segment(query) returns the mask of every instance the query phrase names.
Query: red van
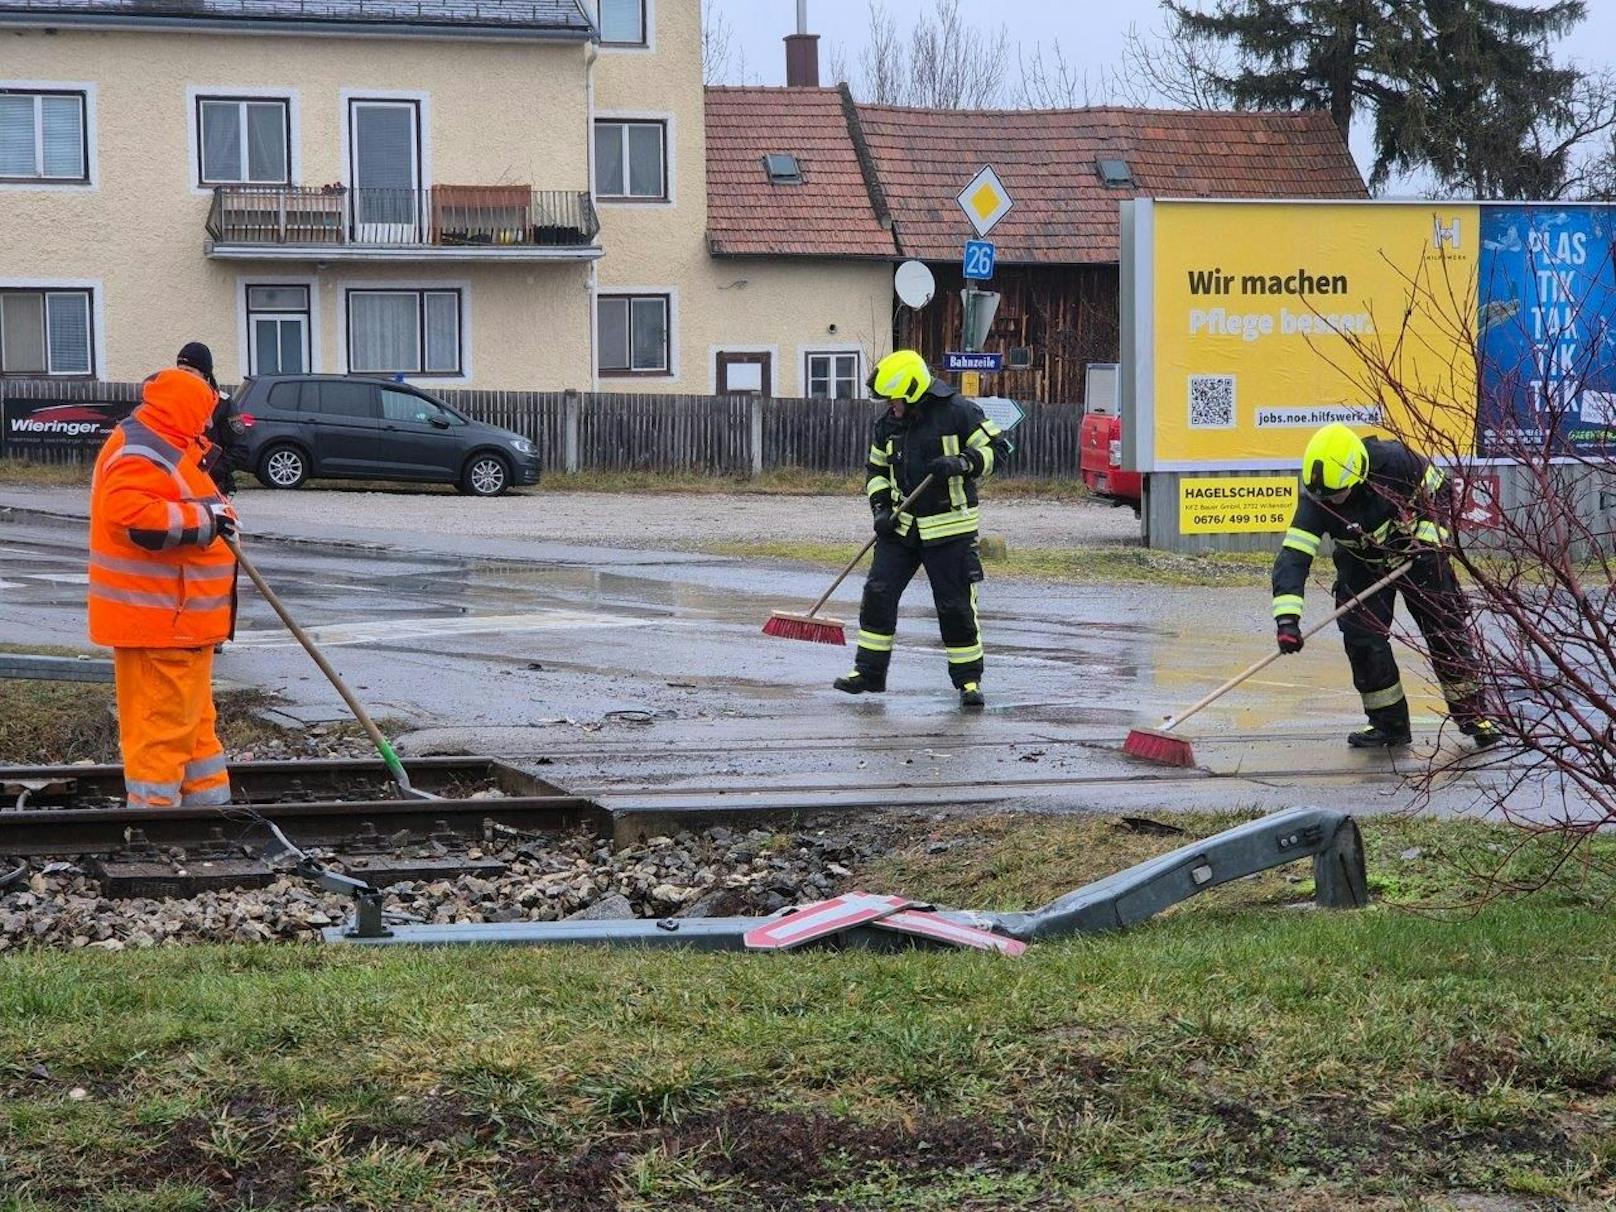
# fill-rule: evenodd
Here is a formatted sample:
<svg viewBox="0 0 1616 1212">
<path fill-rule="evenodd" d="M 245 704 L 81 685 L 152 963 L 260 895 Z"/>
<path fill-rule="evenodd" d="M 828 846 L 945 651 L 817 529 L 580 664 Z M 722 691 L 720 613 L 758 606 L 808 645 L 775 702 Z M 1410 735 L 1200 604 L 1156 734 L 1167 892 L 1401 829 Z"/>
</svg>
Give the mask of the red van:
<svg viewBox="0 0 1616 1212">
<path fill-rule="evenodd" d="M 1120 415 L 1118 368 L 1116 364 L 1091 363 L 1086 369 L 1085 412 L 1080 428 L 1080 471 L 1085 486 L 1098 495 L 1139 510 L 1142 497 L 1142 475 L 1122 468 L 1122 423 Z"/>
</svg>

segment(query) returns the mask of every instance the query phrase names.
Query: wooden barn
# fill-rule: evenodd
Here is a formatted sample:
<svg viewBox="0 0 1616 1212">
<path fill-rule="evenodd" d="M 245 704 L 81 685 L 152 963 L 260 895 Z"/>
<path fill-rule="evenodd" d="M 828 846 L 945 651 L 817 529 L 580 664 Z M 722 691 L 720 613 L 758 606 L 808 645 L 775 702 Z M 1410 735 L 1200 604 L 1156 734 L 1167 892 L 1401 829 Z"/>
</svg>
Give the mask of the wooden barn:
<svg viewBox="0 0 1616 1212">
<path fill-rule="evenodd" d="M 899 257 L 926 261 L 937 278 L 938 296 L 923 312 L 900 311 L 894 341 L 917 348 L 936 364 L 961 342 L 962 243 L 974 235 L 955 198 L 982 164 L 992 164 L 1015 203 L 990 236 L 998 250 L 998 271 L 987 287 L 1002 294 L 987 350 L 1005 354 L 1010 371 L 984 379 L 984 390 L 1024 400 L 1081 404 L 1087 364 L 1118 360 L 1119 304 L 1119 201 L 1135 197 L 1217 197 L 1362 198 L 1368 194 L 1354 161 L 1327 114 L 1141 110 L 1108 108 L 1049 111 L 946 111 L 849 104 L 850 132 L 862 160 L 877 216 L 891 227 Z"/>
</svg>

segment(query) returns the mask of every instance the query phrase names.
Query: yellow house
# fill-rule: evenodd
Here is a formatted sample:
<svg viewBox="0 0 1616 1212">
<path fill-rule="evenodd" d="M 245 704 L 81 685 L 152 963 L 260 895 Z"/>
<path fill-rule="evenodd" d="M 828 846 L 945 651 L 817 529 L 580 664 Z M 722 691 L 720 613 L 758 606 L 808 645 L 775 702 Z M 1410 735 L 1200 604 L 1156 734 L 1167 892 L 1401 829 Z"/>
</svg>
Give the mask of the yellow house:
<svg viewBox="0 0 1616 1212">
<path fill-rule="evenodd" d="M 889 234 L 878 229 L 860 183 L 853 238 L 845 243 L 817 238 L 847 210 L 842 196 L 849 165 L 858 172 L 835 90 L 703 90 L 699 0 L 643 0 L 645 44 L 631 47 L 616 40 L 602 10 L 603 37 L 594 74 L 595 182 L 605 256 L 597 268 L 597 382 L 600 390 L 793 396 L 862 394 L 869 359 L 890 349 L 893 245 Z M 809 166 L 806 176 L 771 190 L 765 158 L 770 153 L 790 153 Z M 641 148 L 648 165 L 659 132 L 667 149 L 662 190 L 649 167 L 634 181 Z M 626 158 L 622 170 L 613 163 L 620 145 Z M 813 212 L 816 200 L 830 209 Z"/>
<path fill-rule="evenodd" d="M 710 256 L 700 0 L 0 0 L 0 375 L 134 380 L 167 363 L 186 340 L 210 344 L 220 380 L 294 371 L 396 375 L 427 386 L 708 393 L 718 388 L 808 394 L 805 343 L 858 346 L 860 363 L 888 339 L 890 274 L 872 262 L 821 262 L 807 283 L 787 268 Z M 766 383 L 747 367 L 769 354 Z"/>
<path fill-rule="evenodd" d="M 602 256 L 590 186 L 588 109 L 595 28 L 574 0 L 464 5 L 363 0 L 4 0 L 0 23 L 0 371 L 133 380 L 168 362 L 187 339 L 211 344 L 221 379 L 291 370 L 400 374 L 429 383 L 564 387 L 588 380 L 590 266 Z"/>
</svg>

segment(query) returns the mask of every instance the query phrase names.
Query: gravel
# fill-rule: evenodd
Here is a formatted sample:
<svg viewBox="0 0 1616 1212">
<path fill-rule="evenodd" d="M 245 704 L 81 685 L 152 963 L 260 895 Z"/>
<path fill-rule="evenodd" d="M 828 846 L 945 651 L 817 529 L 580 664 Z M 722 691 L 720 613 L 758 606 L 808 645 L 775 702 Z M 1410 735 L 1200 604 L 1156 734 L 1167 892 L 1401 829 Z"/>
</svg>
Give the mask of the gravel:
<svg viewBox="0 0 1616 1212">
<path fill-rule="evenodd" d="M 283 493 L 262 489 L 242 492 L 237 501 L 247 533 L 292 538 L 367 541 L 423 550 L 432 538 L 452 540 L 444 549 L 460 549 L 469 534 L 482 539 L 626 548 L 692 550 L 712 543 L 861 541 L 868 534 L 869 512 L 863 497 L 837 496 L 699 493 L 631 494 L 527 491 L 488 501 L 431 491 L 303 490 Z M 1093 501 L 995 500 L 991 484 L 984 489 L 983 532 L 1004 535 L 1018 549 L 1140 544 L 1139 524 L 1130 510 Z M 0 491 L 0 502 L 69 513 L 84 511 L 83 490 L 35 488 L 24 496 Z"/>
<path fill-rule="evenodd" d="M 545 921 L 580 918 L 759 915 L 833 895 L 849 886 L 855 870 L 900 843 L 907 817 L 876 825 L 785 834 L 717 828 L 704 833 L 654 837 L 639 845 L 613 851 L 609 844 L 585 833 L 551 840 L 514 838 L 464 851 L 463 857 L 506 863 L 503 874 L 390 885 L 386 904 L 404 920 L 438 923 Z M 36 863 L 26 878 L 0 889 L 0 951 L 28 948 L 123 950 L 201 942 L 318 941 L 320 930 L 347 920 L 350 903 L 298 879 L 283 877 L 265 888 L 207 893 L 184 899 L 149 900 L 103 898 L 97 880 L 84 868 L 64 862 Z M 420 852 L 441 857 L 448 853 L 439 845 Z M 324 857 L 340 870 L 340 855 Z"/>
<path fill-rule="evenodd" d="M 861 540 L 869 526 L 869 509 L 864 499 L 847 496 L 797 496 L 698 494 L 529 493 L 489 501 L 425 494 L 307 490 L 294 493 L 253 492 L 238 502 L 247 528 L 272 533 L 305 527 L 313 520 L 333 529 L 392 531 L 403 529 L 420 534 L 458 535 L 633 548 L 690 549 L 713 543 Z M 1032 500 L 993 501 L 991 488 L 984 490 L 984 531 L 1007 535 L 1019 549 L 1098 544 L 1139 544 L 1139 525 L 1130 510 L 1097 503 Z M 648 533 L 647 518 L 656 519 L 655 533 Z"/>
</svg>

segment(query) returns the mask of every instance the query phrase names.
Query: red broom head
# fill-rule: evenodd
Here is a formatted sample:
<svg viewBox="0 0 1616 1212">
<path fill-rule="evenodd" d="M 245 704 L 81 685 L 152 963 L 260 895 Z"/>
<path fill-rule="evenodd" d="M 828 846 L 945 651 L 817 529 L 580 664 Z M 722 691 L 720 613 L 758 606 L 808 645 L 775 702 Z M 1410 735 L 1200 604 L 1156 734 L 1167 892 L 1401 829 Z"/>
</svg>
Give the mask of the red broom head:
<svg viewBox="0 0 1616 1212">
<path fill-rule="evenodd" d="M 776 612 L 770 616 L 763 628 L 763 634 L 774 637 L 844 646 L 846 641 L 844 624 L 836 619 L 819 619 Z"/>
<path fill-rule="evenodd" d="M 1122 750 L 1127 755 L 1160 764 L 1178 767 L 1193 767 L 1195 763 L 1192 744 L 1187 739 L 1167 733 L 1148 729 L 1134 729 L 1127 735 Z"/>
</svg>

